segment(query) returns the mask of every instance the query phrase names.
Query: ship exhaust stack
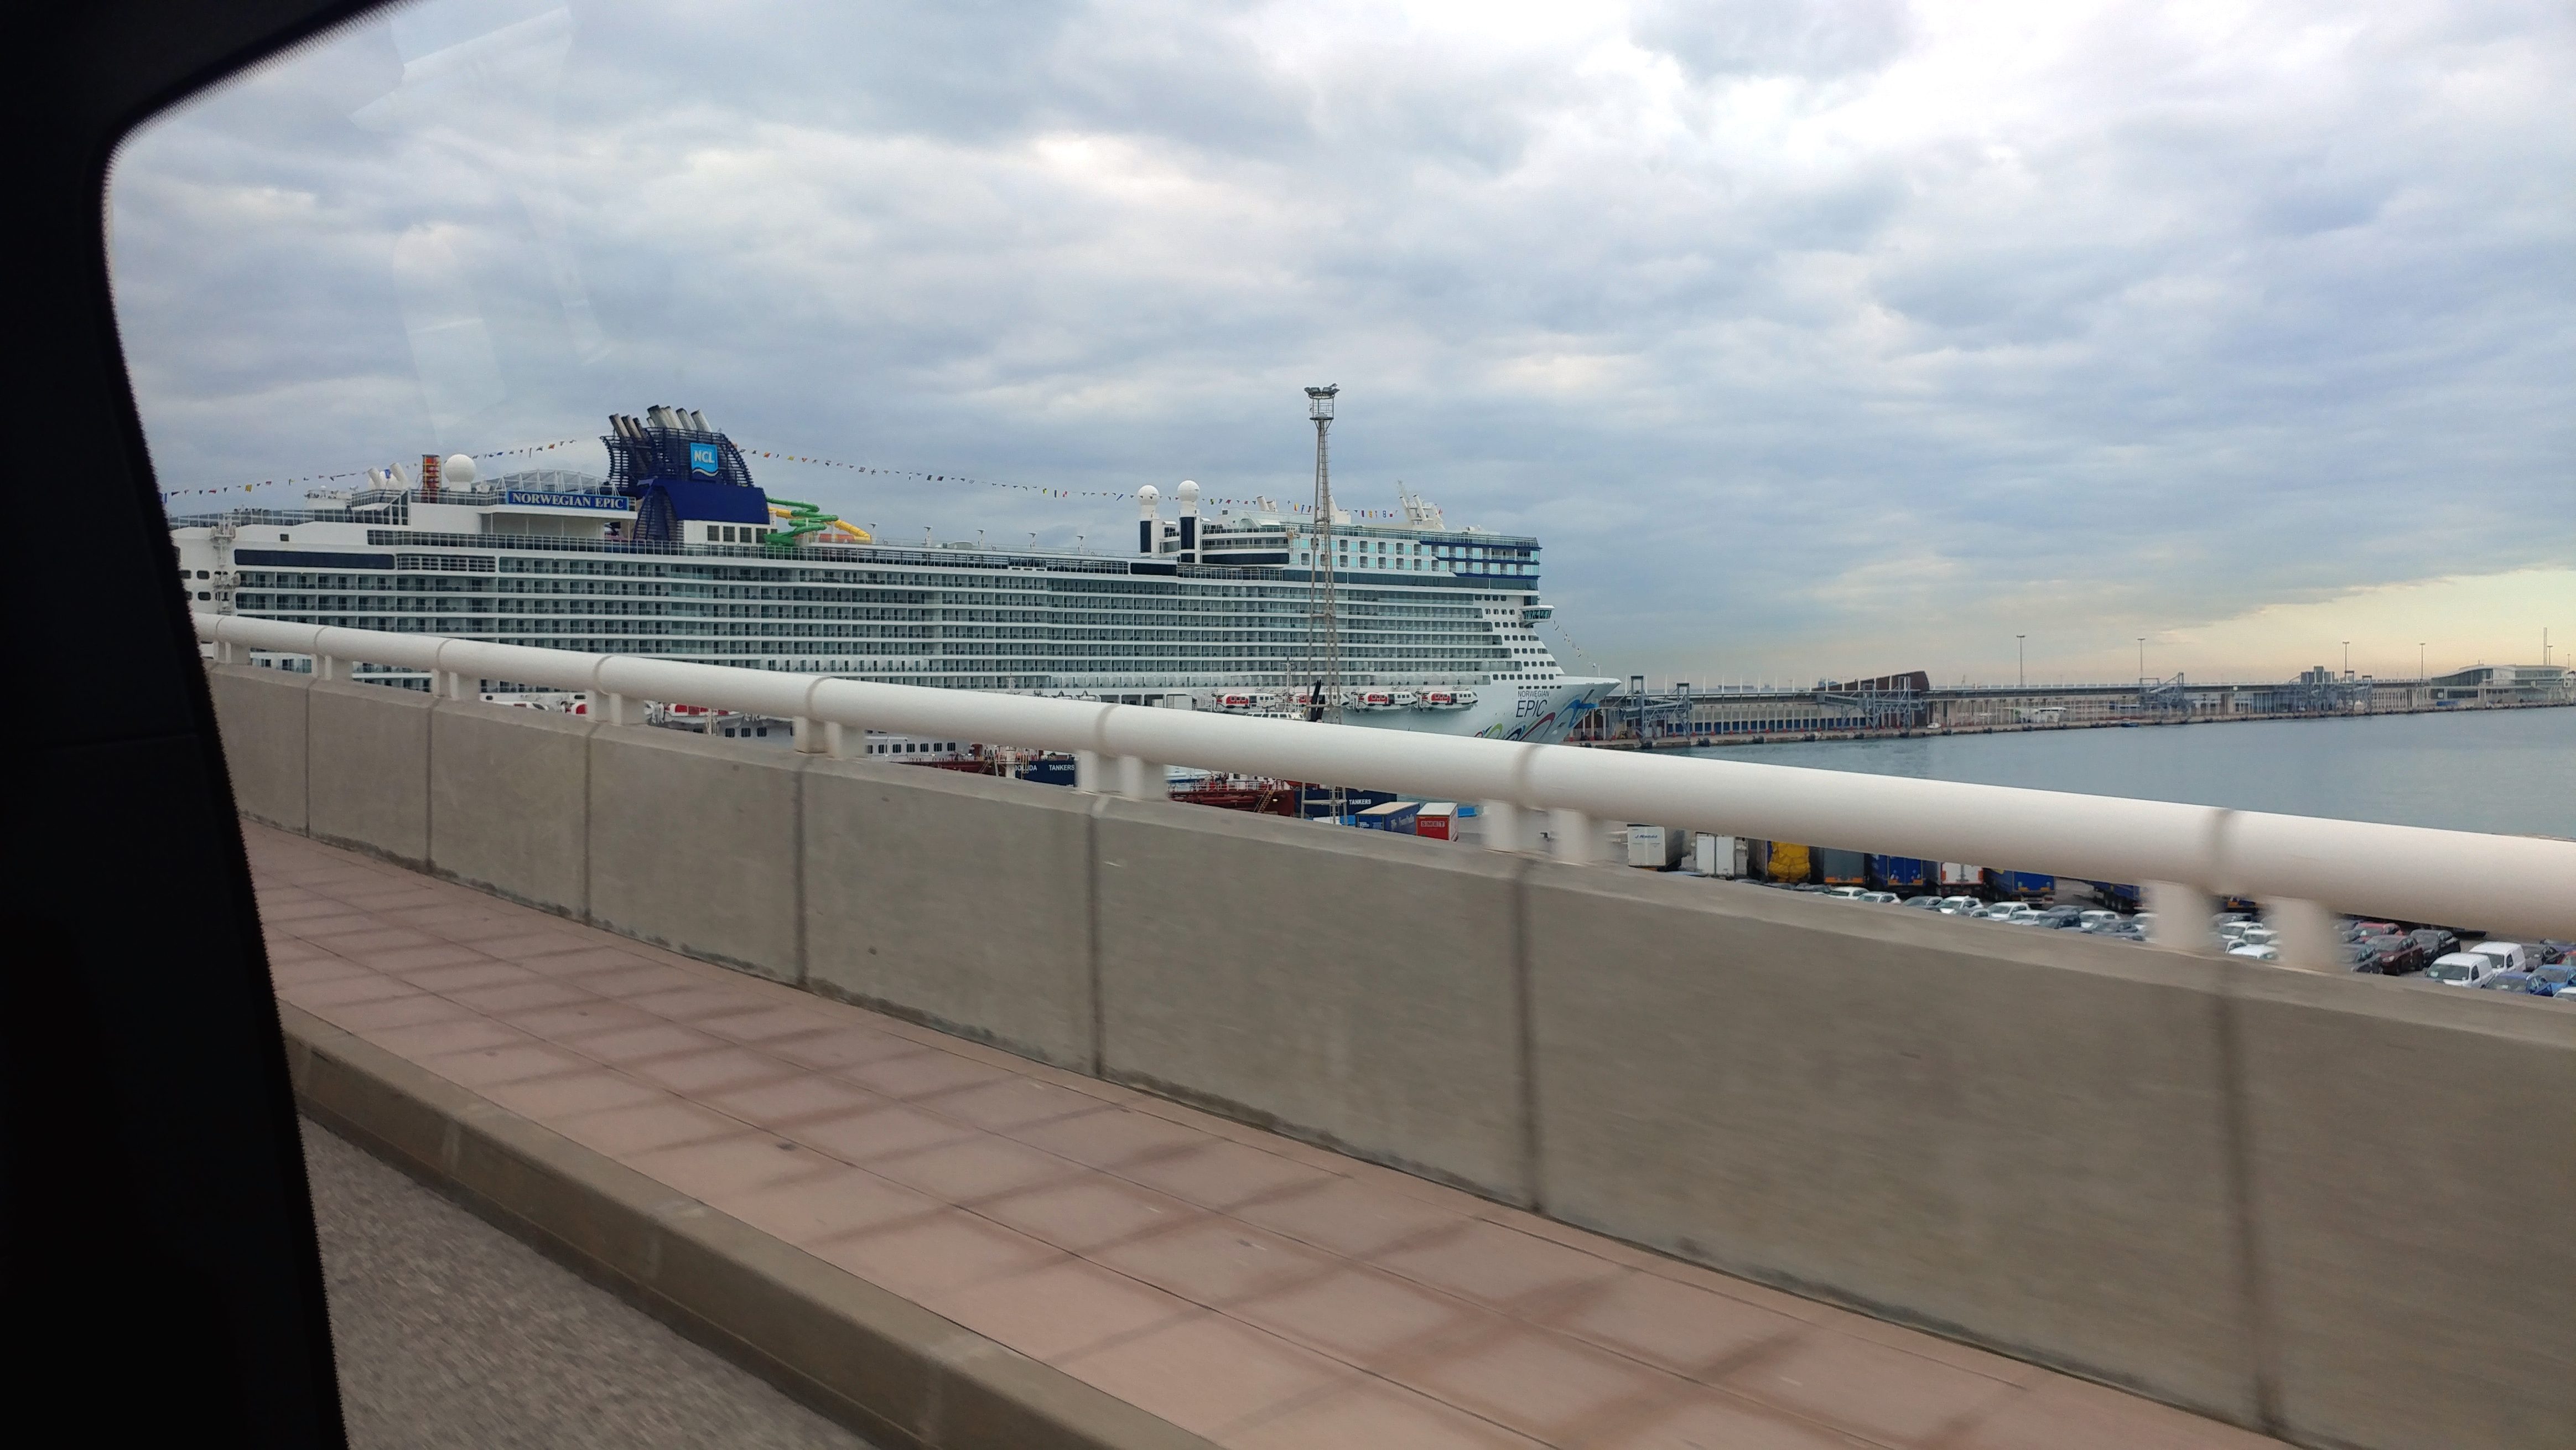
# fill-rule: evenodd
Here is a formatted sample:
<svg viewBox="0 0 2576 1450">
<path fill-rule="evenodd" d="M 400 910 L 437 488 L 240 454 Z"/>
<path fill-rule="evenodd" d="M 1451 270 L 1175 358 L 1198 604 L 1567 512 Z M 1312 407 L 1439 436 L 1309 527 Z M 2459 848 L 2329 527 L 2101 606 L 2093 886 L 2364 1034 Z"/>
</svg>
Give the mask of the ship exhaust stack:
<svg viewBox="0 0 2576 1450">
<path fill-rule="evenodd" d="M 1183 480 L 1176 490 L 1179 514 L 1179 547 L 1181 563 L 1198 563 L 1199 485 L 1193 480 Z"/>
<path fill-rule="evenodd" d="M 439 495 L 441 463 L 440 456 L 433 454 L 423 454 L 420 461 L 420 499 L 425 502 L 436 501 Z"/>
<path fill-rule="evenodd" d="M 1159 490 L 1149 483 L 1141 488 L 1137 496 L 1140 504 L 1139 554 L 1150 555 L 1157 553 L 1159 528 Z"/>
</svg>

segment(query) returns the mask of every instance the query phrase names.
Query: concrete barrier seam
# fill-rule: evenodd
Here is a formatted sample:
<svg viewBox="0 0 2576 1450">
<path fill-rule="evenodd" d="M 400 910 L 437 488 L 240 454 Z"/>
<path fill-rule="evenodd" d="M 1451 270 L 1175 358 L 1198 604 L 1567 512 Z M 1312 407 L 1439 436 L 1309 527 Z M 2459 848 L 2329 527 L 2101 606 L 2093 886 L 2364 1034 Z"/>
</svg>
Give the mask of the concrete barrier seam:
<svg viewBox="0 0 2576 1450">
<path fill-rule="evenodd" d="M 282 1001 L 277 1005 L 298 1103 L 306 1112 L 520 1238 L 872 1439 L 945 1450 L 1208 1450 L 1212 1443 L 736 1220 Z"/>
<path fill-rule="evenodd" d="M 2219 1059 L 2222 1130 L 2227 1156 L 2227 1193 L 2234 1222 L 2240 1305 L 2246 1323 L 2256 1426 L 2265 1434 L 2288 1439 L 2280 1392 L 2280 1346 L 2253 1179 L 2257 1169 L 2248 1096 L 2243 1017 L 2236 978 L 2223 975 L 2211 996 Z"/>
<path fill-rule="evenodd" d="M 1547 1197 L 1544 1184 L 1544 1145 L 1542 1140 L 1532 968 L 1529 877 L 1536 863 L 1525 856 L 1514 863 L 1509 879 L 1512 951 L 1508 969 L 1512 972 L 1519 1124 L 1522 1154 L 1521 1175 L 1522 1205 L 1534 1213 L 1547 1214 Z"/>
</svg>

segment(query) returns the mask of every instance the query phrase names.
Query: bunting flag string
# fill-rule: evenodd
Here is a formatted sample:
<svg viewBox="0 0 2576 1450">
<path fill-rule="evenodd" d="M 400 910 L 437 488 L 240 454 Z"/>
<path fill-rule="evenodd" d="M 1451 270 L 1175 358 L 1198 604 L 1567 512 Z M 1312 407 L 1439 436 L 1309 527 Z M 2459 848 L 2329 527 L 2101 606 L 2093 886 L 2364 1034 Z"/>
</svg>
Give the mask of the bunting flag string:
<svg viewBox="0 0 2576 1450">
<path fill-rule="evenodd" d="M 189 489 L 162 490 L 159 496 L 164 499 L 245 493 L 267 487 L 330 483 L 365 477 L 372 469 L 363 467 L 335 472 L 263 480 L 257 483 L 235 484 Z M 576 437 L 497 450 L 476 452 L 467 455 L 477 460 L 522 457 L 562 448 L 585 441 Z"/>
<path fill-rule="evenodd" d="M 1056 499 L 1093 499 L 1134 502 L 1137 492 L 1056 487 L 987 479 L 962 474 L 858 463 L 814 455 L 741 447 L 743 453 L 763 459 L 838 469 L 864 475 L 910 479 L 941 485 L 969 485 L 1018 492 Z M 266 487 L 325 484 L 365 477 L 371 469 L 357 469 L 266 480 L 256 483 L 161 491 L 160 498 L 167 499 L 248 493 Z M 1256 497 L 1203 496 L 1204 503 L 1294 514 L 1313 514 L 1312 503 L 1281 503 Z M 478 460 L 526 457 L 588 441 L 575 437 L 468 455 Z M 1354 519 L 1395 519 L 1399 515 L 1388 510 L 1344 509 Z"/>
<path fill-rule="evenodd" d="M 1084 498 L 1133 502 L 1139 497 L 1135 491 L 1072 489 L 994 480 L 960 474 L 869 464 L 776 450 L 742 447 L 742 451 L 749 457 L 838 469 L 866 475 L 906 478 L 942 485 L 969 485 L 1027 493 L 1049 498 Z M 1261 498 L 1202 495 L 1202 503 L 1292 513 L 1312 514 L 1312 503 L 1283 504 Z M 1399 516 L 1392 510 L 1340 509 L 1354 519 L 1392 519 Z"/>
</svg>

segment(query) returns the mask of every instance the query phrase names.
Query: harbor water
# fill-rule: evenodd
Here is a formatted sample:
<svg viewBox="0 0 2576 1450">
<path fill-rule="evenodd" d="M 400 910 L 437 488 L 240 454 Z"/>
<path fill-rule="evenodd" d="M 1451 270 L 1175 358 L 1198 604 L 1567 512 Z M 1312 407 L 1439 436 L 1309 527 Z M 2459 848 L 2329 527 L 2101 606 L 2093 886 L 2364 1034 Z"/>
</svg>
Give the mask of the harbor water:
<svg viewBox="0 0 2576 1450">
<path fill-rule="evenodd" d="M 1711 758 L 2223 806 L 2249 810 L 2475 831 L 2576 837 L 2576 707 L 2127 728 L 2096 728 L 1741 746 L 1687 751 Z"/>
</svg>

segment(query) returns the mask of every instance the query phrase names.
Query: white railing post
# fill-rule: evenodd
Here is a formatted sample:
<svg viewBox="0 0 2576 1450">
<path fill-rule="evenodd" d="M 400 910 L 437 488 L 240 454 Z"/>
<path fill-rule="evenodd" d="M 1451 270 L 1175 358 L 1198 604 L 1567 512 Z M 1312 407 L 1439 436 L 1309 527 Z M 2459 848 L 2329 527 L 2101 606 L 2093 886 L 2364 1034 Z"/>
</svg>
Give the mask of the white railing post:
<svg viewBox="0 0 2576 1450">
<path fill-rule="evenodd" d="M 2210 893 L 2191 886 L 2169 882 L 2150 881 L 2142 884 L 2142 906 L 2154 916 L 2149 935 L 2153 945 L 2205 956 L 2220 954 L 2212 925 L 2217 903 Z"/>
<path fill-rule="evenodd" d="M 2341 939 L 2334 912 L 2317 902 L 2293 899 L 2278 899 L 2265 902 L 2263 918 L 2276 934 L 2275 948 L 2281 966 L 2316 972 L 2334 972 L 2341 969 Z"/>
<path fill-rule="evenodd" d="M 339 678 L 338 663 L 334 657 L 323 654 L 317 654 L 313 657 L 313 675 L 316 680 L 331 680 Z"/>
<path fill-rule="evenodd" d="M 1088 750 L 1074 751 L 1075 769 L 1075 788 L 1083 793 L 1108 794 L 1109 783 L 1105 778 L 1104 759 L 1099 752 Z"/>
<path fill-rule="evenodd" d="M 1527 832 L 1522 808 L 1511 802 L 1495 800 L 1482 803 L 1480 813 L 1483 820 L 1484 844 L 1490 850 L 1514 852 L 1528 849 Z"/>
<path fill-rule="evenodd" d="M 628 725 L 636 722 L 630 717 L 629 698 L 622 694 L 611 692 L 597 697 L 601 705 L 601 719 L 609 725 Z"/>
<path fill-rule="evenodd" d="M 1114 757 L 1113 766 L 1117 793 L 1131 799 L 1164 799 L 1169 797 L 1168 778 L 1161 764 L 1130 756 Z"/>
<path fill-rule="evenodd" d="M 1548 812 L 1549 828 L 1553 836 L 1553 856 L 1564 863 L 1580 865 L 1598 864 L 1602 855 L 1601 831 L 1598 823 L 1586 812 L 1556 807 Z"/>
<path fill-rule="evenodd" d="M 792 719 L 791 726 L 795 752 L 802 754 L 826 754 L 828 750 L 822 731 L 817 729 L 817 722 L 809 717 L 799 716 Z"/>
<path fill-rule="evenodd" d="M 823 722 L 823 753 L 830 759 L 846 759 L 846 728 L 842 722 L 836 720 Z"/>
</svg>

